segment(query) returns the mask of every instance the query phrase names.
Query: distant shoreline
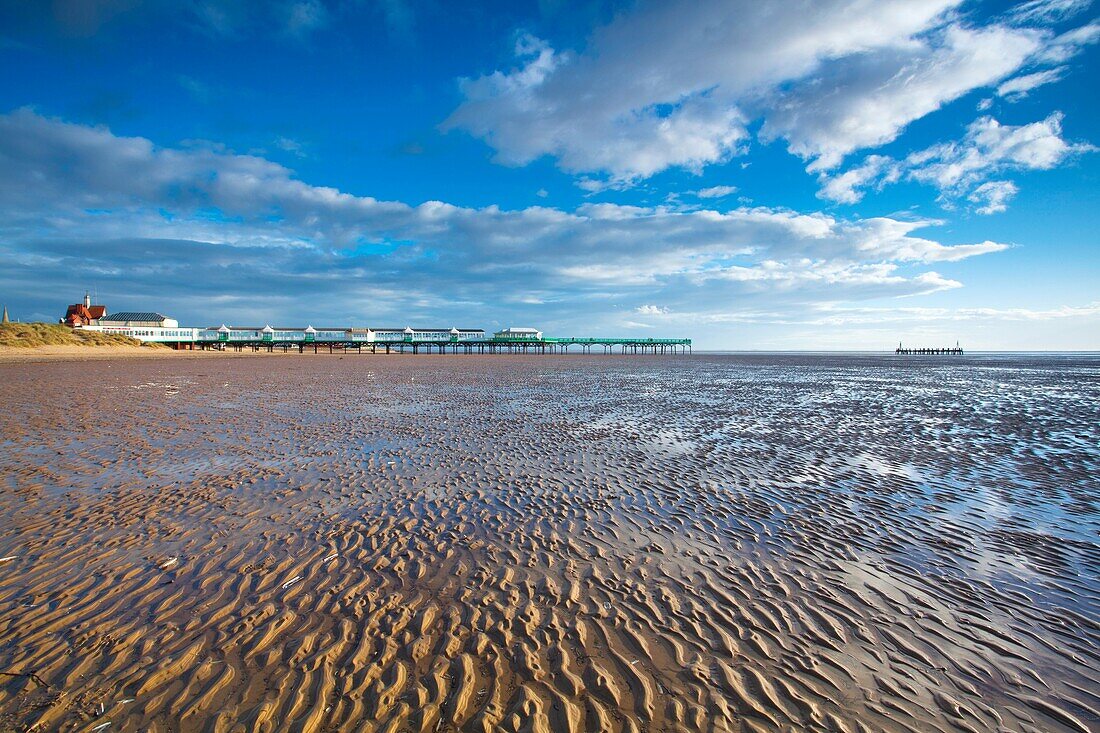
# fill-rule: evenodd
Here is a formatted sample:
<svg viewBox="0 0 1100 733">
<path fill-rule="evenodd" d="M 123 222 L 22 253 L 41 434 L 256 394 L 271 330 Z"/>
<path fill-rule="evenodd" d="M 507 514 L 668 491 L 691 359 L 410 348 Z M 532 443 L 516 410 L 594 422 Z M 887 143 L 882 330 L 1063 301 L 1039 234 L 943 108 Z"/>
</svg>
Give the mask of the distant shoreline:
<svg viewBox="0 0 1100 733">
<path fill-rule="evenodd" d="M 0 346 L 0 365 L 13 364 L 141 359 L 196 358 L 245 358 L 268 357 L 290 358 L 307 356 L 321 358 L 352 356 L 358 359 L 397 357 L 402 354 L 376 354 L 348 352 L 344 354 L 284 352 L 279 351 L 225 350 L 181 350 L 123 345 L 71 345 L 13 346 Z M 914 363 L 947 363 L 982 356 L 1033 356 L 1046 354 L 1065 356 L 1100 356 L 1100 351 L 974 351 L 964 356 L 930 355 L 897 356 L 896 360 Z M 810 351 L 806 350 L 776 351 L 759 350 L 721 351 L 695 351 L 694 358 L 713 356 L 811 356 L 896 357 L 891 351 Z M 564 357 L 605 357 L 615 361 L 622 355 L 568 354 Z M 502 355 L 484 355 L 489 360 L 499 360 Z M 440 358 L 439 354 L 420 354 L 425 357 Z M 478 355 L 458 354 L 463 359 Z"/>
</svg>

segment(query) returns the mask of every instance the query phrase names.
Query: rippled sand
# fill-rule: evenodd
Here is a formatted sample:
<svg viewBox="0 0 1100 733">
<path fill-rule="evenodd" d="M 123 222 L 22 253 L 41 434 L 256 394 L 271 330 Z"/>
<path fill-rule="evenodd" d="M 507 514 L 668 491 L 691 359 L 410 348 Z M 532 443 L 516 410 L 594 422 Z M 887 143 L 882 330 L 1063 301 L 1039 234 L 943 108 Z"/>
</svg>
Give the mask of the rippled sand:
<svg viewBox="0 0 1100 733">
<path fill-rule="evenodd" d="M 881 358 L 797 356 L 659 358 L 367 357 L 326 355 L 213 361 L 195 359 L 0 366 L 2 449 L 0 464 L 0 672 L 0 730 L 729 731 L 1094 731 L 1100 729 L 1100 513 L 1100 360 L 1087 358 Z"/>
</svg>

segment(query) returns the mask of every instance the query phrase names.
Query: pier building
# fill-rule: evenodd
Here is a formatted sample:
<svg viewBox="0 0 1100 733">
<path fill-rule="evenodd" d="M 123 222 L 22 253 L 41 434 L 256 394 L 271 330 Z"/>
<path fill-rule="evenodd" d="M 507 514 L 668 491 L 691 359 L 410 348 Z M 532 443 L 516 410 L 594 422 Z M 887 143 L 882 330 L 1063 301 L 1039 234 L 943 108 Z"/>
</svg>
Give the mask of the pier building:
<svg viewBox="0 0 1100 733">
<path fill-rule="evenodd" d="M 110 327 L 162 328 L 169 329 L 175 329 L 179 327 L 178 321 L 156 312 L 129 312 L 125 311 L 99 317 L 96 321 L 95 325 Z"/>
<path fill-rule="evenodd" d="M 70 327 L 85 326 L 94 324 L 101 318 L 107 315 L 106 306 L 100 304 L 92 305 L 90 293 L 86 292 L 82 302 L 69 305 L 65 315 L 59 322 Z"/>
<path fill-rule="evenodd" d="M 505 341 L 526 341 L 530 340 L 541 341 L 543 338 L 543 333 L 536 328 L 522 327 L 508 327 L 494 333 L 494 339 Z"/>
</svg>

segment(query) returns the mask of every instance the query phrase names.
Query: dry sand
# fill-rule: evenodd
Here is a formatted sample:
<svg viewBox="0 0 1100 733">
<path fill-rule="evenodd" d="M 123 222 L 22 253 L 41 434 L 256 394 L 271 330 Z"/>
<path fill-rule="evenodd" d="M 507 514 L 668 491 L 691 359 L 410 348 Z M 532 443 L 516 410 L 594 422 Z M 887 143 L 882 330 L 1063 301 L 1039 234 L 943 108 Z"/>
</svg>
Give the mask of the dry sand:
<svg viewBox="0 0 1100 733">
<path fill-rule="evenodd" d="M 67 363 L 0 366 L 3 432 L 0 478 L 0 670 L 16 676 L 0 677 L 0 730 L 299 731 L 1091 731 L 1100 727 L 1097 508 L 1099 365 L 954 361 L 949 366 L 815 357 L 653 359 L 333 356 L 288 358 L 141 360 L 88 363 L 75 376 Z"/>
</svg>

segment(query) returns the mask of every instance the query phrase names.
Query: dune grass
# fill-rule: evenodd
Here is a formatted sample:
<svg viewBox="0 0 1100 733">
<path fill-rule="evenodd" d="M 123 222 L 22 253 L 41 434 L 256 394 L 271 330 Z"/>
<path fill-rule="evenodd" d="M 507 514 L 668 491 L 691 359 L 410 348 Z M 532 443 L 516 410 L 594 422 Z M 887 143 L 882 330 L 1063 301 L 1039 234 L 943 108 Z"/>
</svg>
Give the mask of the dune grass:
<svg viewBox="0 0 1100 733">
<path fill-rule="evenodd" d="M 152 348 L 165 348 L 160 344 L 146 344 L 136 339 L 122 335 L 71 329 L 65 325 L 37 322 L 0 324 L 0 347 L 30 348 L 48 346 L 87 346 L 91 347 L 108 346 L 142 346 Z"/>
</svg>

